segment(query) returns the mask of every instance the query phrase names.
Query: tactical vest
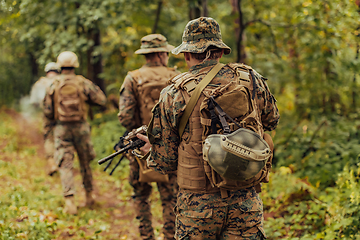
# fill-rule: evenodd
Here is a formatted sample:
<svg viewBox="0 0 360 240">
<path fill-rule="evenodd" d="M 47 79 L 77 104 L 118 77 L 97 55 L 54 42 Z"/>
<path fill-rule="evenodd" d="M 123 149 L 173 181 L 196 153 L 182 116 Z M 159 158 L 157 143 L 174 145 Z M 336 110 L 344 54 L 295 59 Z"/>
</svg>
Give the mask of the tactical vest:
<svg viewBox="0 0 360 240">
<path fill-rule="evenodd" d="M 129 72 L 129 75 L 132 77 L 136 84 L 137 91 L 136 98 L 138 101 L 138 108 L 140 112 L 140 117 L 141 121 L 140 125 L 146 125 L 149 123 L 152 116 L 151 110 L 159 100 L 161 90 L 168 85 L 168 80 L 177 74 L 175 69 L 162 66 L 154 66 L 150 67 L 143 67 L 134 71 Z M 136 124 L 139 125 L 139 123 Z"/>
<path fill-rule="evenodd" d="M 230 190 L 237 190 L 246 188 L 257 185 L 261 180 L 265 178 L 266 173 L 266 169 L 261 171 L 258 175 L 250 179 L 243 181 L 225 180 L 211 168 L 211 166 L 203 159 L 202 150 L 203 140 L 207 137 L 210 124 L 210 119 L 204 117 L 201 113 L 202 104 L 205 98 L 210 92 L 215 90 L 219 87 L 209 85 L 203 91 L 188 120 L 189 132 L 185 131 L 178 149 L 178 162 L 177 179 L 180 188 L 205 193 L 218 192 L 220 188 Z M 249 89 L 250 97 L 253 93 L 253 82 L 250 76 L 251 67 L 241 64 L 229 64 L 223 68 L 230 68 L 234 74 L 234 78 L 223 80 L 228 82 L 223 82 L 220 88 L 225 85 L 230 84 L 230 82 L 235 81 Z M 185 73 L 175 77 L 172 81 L 175 88 L 184 92 L 185 101 L 187 105 L 191 96 L 191 92 L 196 88 L 198 76 L 189 73 Z M 261 136 L 263 136 L 263 130 L 261 123 L 259 110 L 256 108 L 250 117 L 257 123 L 251 128 Z M 236 104 L 237 99 L 233 99 L 230 104 Z M 247 122 L 243 122 L 244 127 Z"/>
<path fill-rule="evenodd" d="M 62 122 L 74 122 L 85 121 L 87 117 L 87 107 L 86 102 L 88 98 L 84 93 L 83 77 L 79 75 L 61 75 L 56 78 L 54 83 L 56 86 L 54 89 L 54 112 L 55 120 L 58 120 Z"/>
</svg>

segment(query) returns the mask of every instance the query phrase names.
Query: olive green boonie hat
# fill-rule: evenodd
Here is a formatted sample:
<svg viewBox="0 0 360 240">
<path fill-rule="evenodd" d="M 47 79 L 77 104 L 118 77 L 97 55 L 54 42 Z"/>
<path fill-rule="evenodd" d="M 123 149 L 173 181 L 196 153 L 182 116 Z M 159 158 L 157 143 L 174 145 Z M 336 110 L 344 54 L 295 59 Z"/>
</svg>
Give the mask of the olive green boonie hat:
<svg viewBox="0 0 360 240">
<path fill-rule="evenodd" d="M 201 53 L 205 52 L 208 47 L 213 46 L 224 50 L 224 54 L 228 54 L 231 52 L 231 48 L 226 45 L 222 40 L 219 24 L 212 18 L 206 17 L 202 17 L 189 21 L 184 30 L 182 38 L 182 44 L 175 48 L 172 53 L 176 55 L 183 52 L 197 53 Z"/>
<path fill-rule="evenodd" d="M 166 37 L 160 34 L 149 34 L 151 35 L 144 36 L 141 40 L 141 48 L 135 51 L 135 54 L 147 54 L 155 52 L 170 52 L 173 48 L 174 50 L 174 46 L 168 44 Z"/>
</svg>

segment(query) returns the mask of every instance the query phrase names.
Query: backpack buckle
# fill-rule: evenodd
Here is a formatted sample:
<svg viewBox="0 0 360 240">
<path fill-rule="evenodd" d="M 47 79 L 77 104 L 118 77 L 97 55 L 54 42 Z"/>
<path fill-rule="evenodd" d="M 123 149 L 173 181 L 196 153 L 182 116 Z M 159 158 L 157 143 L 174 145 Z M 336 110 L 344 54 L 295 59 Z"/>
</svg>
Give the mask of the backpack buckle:
<svg viewBox="0 0 360 240">
<path fill-rule="evenodd" d="M 183 89 L 189 93 L 193 91 L 196 87 L 198 83 L 194 80 L 192 80 L 188 82 L 183 85 Z"/>
</svg>

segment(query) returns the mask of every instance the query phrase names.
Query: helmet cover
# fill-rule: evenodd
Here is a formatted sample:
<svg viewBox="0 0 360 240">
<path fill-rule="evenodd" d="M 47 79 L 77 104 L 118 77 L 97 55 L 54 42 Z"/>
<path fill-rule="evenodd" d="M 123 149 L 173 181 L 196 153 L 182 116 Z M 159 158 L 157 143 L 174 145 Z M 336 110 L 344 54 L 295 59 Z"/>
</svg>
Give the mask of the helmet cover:
<svg viewBox="0 0 360 240">
<path fill-rule="evenodd" d="M 56 64 L 58 63 L 53 62 L 49 62 L 48 65 L 47 63 L 44 69 L 44 72 L 47 73 L 50 71 L 55 71 L 60 72 L 60 67 Z"/>
<path fill-rule="evenodd" d="M 78 57 L 77 56 L 74 52 L 69 51 L 65 51 L 61 53 L 60 53 L 58 57 L 57 58 L 57 64 L 61 67 L 72 67 L 76 68 L 79 67 Z"/>
<path fill-rule="evenodd" d="M 222 176 L 227 179 L 243 181 L 251 178 L 260 172 L 272 154 L 269 146 L 262 137 L 253 131 L 244 128 L 240 128 L 232 133 L 226 135 L 222 134 L 211 134 L 204 140 L 203 149 L 203 154 L 204 160 L 209 162 L 210 166 L 218 173 Z"/>
</svg>

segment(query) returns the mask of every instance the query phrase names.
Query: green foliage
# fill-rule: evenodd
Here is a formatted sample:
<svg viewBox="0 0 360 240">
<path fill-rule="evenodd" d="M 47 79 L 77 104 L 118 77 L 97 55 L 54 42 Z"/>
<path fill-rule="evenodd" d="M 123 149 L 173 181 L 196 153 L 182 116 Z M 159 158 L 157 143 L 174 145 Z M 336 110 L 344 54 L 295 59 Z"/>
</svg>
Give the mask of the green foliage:
<svg viewBox="0 0 360 240">
<path fill-rule="evenodd" d="M 344 1 L 340 0 L 324 1 L 317 0 L 309 1 L 264 0 L 225 1 L 207 0 L 209 15 L 220 23 L 224 42 L 232 48 L 232 53 L 222 58 L 223 63 L 234 61 L 238 45 L 238 6 L 234 2 L 241 2 L 242 20 L 247 24 L 243 35 L 245 60 L 260 73 L 269 79 L 268 84 L 275 96 L 282 116 L 278 129 L 273 134 L 276 147 L 273 172 L 270 184 L 264 184 L 265 228 L 270 239 L 359 239 L 359 155 L 358 150 L 360 121 L 357 112 L 360 102 L 357 91 L 359 84 L 359 8 L 356 1 Z M 152 32 L 155 23 L 158 1 L 101 0 L 73 1 L 31 0 L 9 1 L 0 0 L 0 105 L 16 103 L 29 92 L 31 86 L 43 72 L 43 67 L 49 60 L 54 61 L 61 50 L 72 50 L 79 54 L 81 65 L 77 72 L 86 76 L 89 62 L 102 56 L 103 70 L 100 77 L 105 79 L 107 93 L 117 94 L 127 72 L 141 66 L 144 62 L 143 57 L 133 54 L 140 46 L 140 38 Z M 60 191 L 54 181 L 50 183 L 38 172 L 41 167 L 39 163 L 29 166 L 25 160 L 36 158 L 36 148 L 28 146 L 28 140 L 17 134 L 18 130 L 7 114 L 0 114 L 0 155 L 0 186 L 2 190 L 0 198 L 0 239 L 25 238 L 30 239 L 53 238 L 61 234 L 59 229 L 64 230 L 75 239 L 89 238 L 89 230 L 95 239 L 110 231 L 107 213 L 100 211 L 83 211 L 80 218 L 67 218 L 61 214 L 62 200 L 55 191 Z M 180 45 L 182 32 L 188 20 L 189 6 L 199 6 L 197 1 L 175 1 L 163 1 L 157 32 L 166 36 L 171 45 Z M 112 153 L 114 145 L 125 130 L 118 122 L 115 111 L 103 114 L 96 114 L 92 124 L 93 143 L 99 159 Z M 111 177 L 105 174 L 94 160 L 91 165 L 95 170 L 95 179 L 104 183 L 100 193 L 105 195 L 112 190 L 119 190 L 117 207 L 127 207 L 126 199 L 131 195 L 131 187 L 125 183 L 129 166 L 125 160 Z M 171 56 L 169 63 L 184 72 L 187 68 L 181 56 Z M 96 46 L 91 36 L 97 28 L 101 35 L 101 45 Z M 48 216 L 53 213 L 58 216 L 52 222 Z M 36 178 L 30 178 L 27 171 L 35 172 Z M 116 219 L 117 226 L 129 224 Z M 17 159 L 16 166 L 8 159 Z M 93 226 L 88 223 L 97 218 Z M 39 203 L 32 202 L 33 195 Z"/>
<path fill-rule="evenodd" d="M 92 139 L 94 146 L 96 152 L 99 158 L 102 158 L 110 154 L 114 151 L 113 147 L 119 140 L 126 130 L 125 128 L 121 126 L 117 117 L 117 112 L 111 112 L 109 113 L 95 115 L 95 119 L 91 122 L 93 139 Z"/>
<path fill-rule="evenodd" d="M 30 129 L 26 118 L 12 110 L 3 108 L 0 112 L 0 146 L 4 146 L 11 141 L 17 147 L 13 149 L 5 148 L 0 151 L 0 240 L 17 239 L 27 239 L 31 240 L 46 239 L 138 239 L 137 224 L 131 202 L 132 188 L 127 181 L 129 169 L 128 160 L 123 161 L 111 177 L 103 171 L 103 166 L 98 166 L 96 158 L 91 164 L 98 203 L 91 209 L 83 206 L 85 198 L 82 187 L 81 174 L 75 174 L 76 196 L 76 202 L 79 207 L 79 213 L 75 216 L 63 215 L 64 201 L 62 195 L 62 189 L 59 176 L 48 177 L 45 173 L 45 167 L 46 161 L 44 157 L 41 142 L 31 142 L 33 135 L 42 138 L 39 131 L 42 125 L 40 118 L 33 122 Z M 104 114 L 96 114 L 92 124 L 92 134 L 98 156 L 107 155 L 113 152 L 113 146 L 123 132 L 123 128 L 118 124 L 116 112 Z M 156 211 L 153 212 L 154 224 L 155 229 L 161 229 L 161 202 L 157 194 L 151 196 L 152 206 Z M 75 161 L 74 169 L 76 173 L 80 172 L 79 162 Z M 155 234 L 158 238 L 161 233 L 158 230 Z M 102 149 L 110 145 L 110 149 Z"/>
<path fill-rule="evenodd" d="M 326 205 L 320 202 L 317 198 L 317 189 L 313 187 L 305 180 L 301 180 L 297 178 L 291 173 L 291 169 L 286 167 L 280 167 L 275 173 L 271 175 L 270 182 L 263 185 L 263 191 L 262 196 L 264 204 L 264 211 L 266 219 L 265 224 L 265 229 L 267 234 L 270 239 L 278 239 L 282 238 L 291 239 L 297 239 L 303 236 L 314 236 L 318 232 L 323 229 L 325 224 L 324 221 L 326 213 Z"/>
<path fill-rule="evenodd" d="M 274 171 L 271 175 L 269 184 L 263 184 L 263 191 L 262 195 L 264 203 L 265 227 L 269 239 L 360 239 L 359 231 L 360 207 L 359 203 L 360 173 L 358 160 L 359 132 L 359 119 L 358 114 L 353 114 L 348 117 L 341 116 L 323 117 L 316 118 L 312 121 L 304 119 L 299 120 L 285 113 L 282 117 L 282 121 L 276 131 L 275 139 L 275 158 Z"/>
<path fill-rule="evenodd" d="M 320 199 L 328 203 L 328 214 L 327 228 L 322 232 L 322 236 L 326 239 L 360 239 L 360 233 L 359 235 L 360 225 L 360 168 L 358 163 L 358 168 L 354 170 L 350 170 L 348 166 L 345 167 L 343 171 L 339 175 L 335 188 L 330 188 L 326 189 L 326 194 L 323 194 Z"/>
<path fill-rule="evenodd" d="M 210 15 L 220 23 L 223 39 L 233 50 L 231 54 L 222 58 L 224 62 L 235 61 L 237 46 L 239 8 L 242 12 L 242 21 L 246 23 L 243 36 L 245 61 L 271 80 L 269 84 L 276 96 L 282 100 L 282 94 L 291 95 L 287 99 L 287 107 L 308 118 L 323 112 L 327 115 L 334 113 L 347 115 L 355 105 L 359 105 L 360 99 L 354 95 L 359 82 L 357 71 L 359 67 L 358 40 L 358 7 L 354 1 L 296 1 L 274 0 L 240 1 L 241 9 L 234 3 L 209 0 L 207 6 Z M 12 2 L 2 1 L 0 5 L 0 19 L 2 59 L 3 72 L 1 89 L 5 89 L 0 102 L 8 104 L 29 92 L 31 84 L 42 74 L 42 68 L 49 60 L 54 61 L 61 50 L 73 50 L 80 56 L 81 66 L 78 72 L 86 76 L 88 72 L 88 63 L 95 61 L 102 55 L 104 70 L 100 75 L 106 84 L 108 93 L 117 93 L 127 72 L 141 66 L 144 62 L 143 56 L 134 55 L 134 51 L 140 47 L 140 38 L 145 35 L 151 33 L 155 24 L 158 1 L 101 0 L 76 2 L 70 1 L 60 1 L 21 0 Z M 156 32 L 165 35 L 173 46 L 180 44 L 182 32 L 188 20 L 188 11 L 190 7 L 199 6 L 199 1 L 163 1 Z M 170 57 L 170 66 L 177 65 L 181 71 L 187 70 L 185 64 L 181 57 Z M 101 36 L 101 45 L 96 45 L 91 37 L 94 32 L 99 31 Z M 22 79 L 17 84 L 13 79 Z M 24 71 L 15 71 L 20 68 Z"/>
<path fill-rule="evenodd" d="M 348 119 L 342 116 L 324 117 L 312 121 L 302 120 L 297 123 L 291 122 L 288 118 L 284 117 L 283 124 L 279 126 L 278 130 L 276 156 L 276 166 L 287 166 L 291 167 L 295 175 L 301 178 L 307 177 L 312 184 L 318 185 L 322 188 L 334 185 L 339 174 L 347 164 L 351 170 L 356 167 L 358 162 L 359 130 L 360 122 L 357 114 L 353 114 Z"/>
</svg>

